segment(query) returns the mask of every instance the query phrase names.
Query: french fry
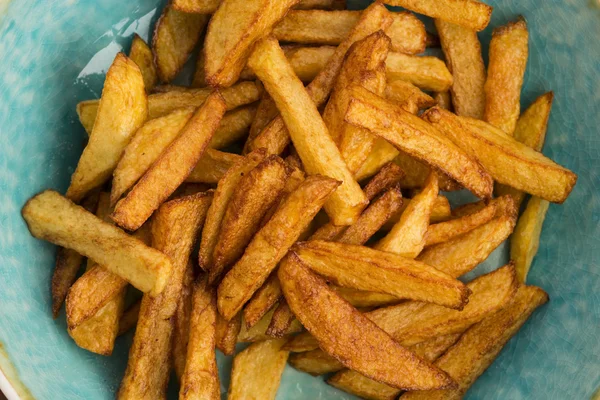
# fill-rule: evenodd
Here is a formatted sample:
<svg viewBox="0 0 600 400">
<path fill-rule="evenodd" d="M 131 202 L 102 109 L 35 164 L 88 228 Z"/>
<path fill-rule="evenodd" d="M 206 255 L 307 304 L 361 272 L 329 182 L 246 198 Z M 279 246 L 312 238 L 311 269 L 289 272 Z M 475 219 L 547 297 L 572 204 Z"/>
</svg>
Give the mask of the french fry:
<svg viewBox="0 0 600 400">
<path fill-rule="evenodd" d="M 222 149 L 229 146 L 243 138 L 247 135 L 252 122 L 254 119 L 257 109 L 255 105 L 248 105 L 250 106 L 240 107 L 225 114 L 218 129 L 216 130 L 212 140 L 211 139 L 210 147 L 216 149 Z"/>
<path fill-rule="evenodd" d="M 172 4 L 174 8 L 184 12 L 192 13 L 209 14 L 214 13 L 223 0 L 173 0 Z M 293 8 L 298 9 L 343 9 L 345 6 L 345 0 L 302 0 Z"/>
<path fill-rule="evenodd" d="M 290 8 L 300 0 L 224 0 L 212 17 L 208 28 L 204 45 L 206 81 L 212 86 L 228 87 L 237 81 L 255 42 L 265 36 L 278 21 L 282 19 Z"/>
<path fill-rule="evenodd" d="M 277 339 L 275 340 L 268 340 L 252 344 L 234 357 L 228 394 L 228 400 L 253 399 L 275 399 L 283 371 L 285 367 L 289 352 L 281 349 L 286 339 Z"/>
<path fill-rule="evenodd" d="M 180 400 L 202 399 L 215 400 L 220 399 L 220 386 L 215 353 L 216 337 L 216 302 L 214 290 L 208 287 L 207 280 L 203 280 L 193 285 L 192 306 L 189 334 L 189 342 L 187 350 L 187 358 L 185 364 L 185 371 L 182 376 L 179 396 Z"/>
<path fill-rule="evenodd" d="M 295 317 L 286 301 L 284 299 L 280 299 L 279 303 L 275 309 L 268 327 L 265 334 L 273 338 L 280 338 L 286 335 Z"/>
<path fill-rule="evenodd" d="M 232 355 L 235 351 L 235 346 L 242 327 L 241 314 L 237 315 L 228 321 L 219 314 L 217 312 L 216 327 L 216 346 L 224 355 Z"/>
<path fill-rule="evenodd" d="M 164 9 L 156 25 L 153 37 L 152 46 L 159 79 L 163 82 L 169 82 L 174 79 L 185 63 L 198 42 L 205 27 L 209 20 L 209 16 L 200 14 L 193 14 L 179 11 L 168 4 Z"/>
<path fill-rule="evenodd" d="M 134 34 L 129 55 L 129 58 L 138 65 L 142 74 L 145 88 L 148 93 L 153 89 L 157 82 L 157 74 L 156 67 L 154 64 L 154 57 L 152 51 L 148 45 L 138 34 Z"/>
<path fill-rule="evenodd" d="M 404 177 L 405 173 L 399 166 L 393 163 L 388 163 L 381 168 L 375 176 L 373 176 L 365 186 L 363 190 L 369 201 L 373 200 L 378 195 L 389 189 L 395 187 L 401 180 Z"/>
<path fill-rule="evenodd" d="M 260 102 L 259 103 L 254 119 L 251 124 L 248 137 L 243 150 L 243 155 L 248 152 L 249 145 L 256 137 L 269 123 L 273 119 L 278 115 L 278 110 L 275 103 L 268 93 L 264 92 Z"/>
<path fill-rule="evenodd" d="M 207 183 L 216 184 L 222 179 L 230 168 L 235 164 L 243 161 L 243 157 L 236 154 L 223 152 L 211 149 L 207 149 L 186 179 L 186 182 L 199 183 Z"/>
<path fill-rule="evenodd" d="M 316 376 L 322 375 L 338 371 L 344 369 L 344 365 L 333 357 L 327 354 L 320 349 L 296 353 L 291 353 L 288 360 L 289 364 L 294 368 L 300 371 Z"/>
<path fill-rule="evenodd" d="M 306 328 L 318 338 L 321 347 L 349 368 L 354 369 L 369 377 L 402 389 L 436 387 L 451 387 L 455 384 L 443 373 L 402 347 L 383 331 L 329 289 L 324 281 L 309 271 L 293 253 L 280 264 L 278 274 L 285 297 L 293 312 Z"/>
<path fill-rule="evenodd" d="M 436 199 L 433 206 L 430 217 L 430 223 L 434 223 L 441 222 L 448 220 L 451 216 L 451 210 L 449 202 L 447 198 L 443 195 L 439 195 Z M 388 231 L 392 229 L 395 224 L 399 221 L 404 211 L 408 206 L 413 199 L 407 198 L 403 198 L 403 203 L 400 208 L 395 214 L 391 216 L 389 220 L 384 224 L 383 229 L 384 231 Z"/>
<path fill-rule="evenodd" d="M 238 337 L 238 342 L 242 343 L 249 342 L 255 342 L 273 339 L 269 336 L 266 333 L 275 310 L 273 307 L 255 324 L 250 328 L 247 327 L 245 322 L 242 323 L 242 327 Z M 286 338 L 303 330 L 302 326 L 298 320 L 294 319 L 285 334 Z"/>
<path fill-rule="evenodd" d="M 362 191 L 345 164 L 322 119 L 310 95 L 293 72 L 276 40 L 271 37 L 258 42 L 249 60 L 249 64 L 261 79 L 280 110 L 295 146 L 306 170 L 310 174 L 321 174 L 343 182 L 340 186 L 330 197 L 324 208 L 335 225 L 349 225 L 355 221 L 368 202 Z"/>
<path fill-rule="evenodd" d="M 222 220 L 221 226 L 213 252 L 212 265 L 209 274 L 209 283 L 214 284 L 224 272 L 244 254 L 244 250 L 260 227 L 260 221 L 267 212 L 277 201 L 284 188 L 288 175 L 285 164 L 278 156 L 269 156 L 241 179 L 228 204 Z M 238 311 L 229 315 L 228 321 Z M 223 313 L 219 306 L 222 315 Z"/>
<path fill-rule="evenodd" d="M 192 314 L 194 282 L 194 266 L 190 258 L 186 267 L 183 279 L 181 291 L 179 299 L 175 313 L 173 317 L 174 321 L 172 348 L 171 355 L 173 362 L 173 368 L 180 383 L 182 382 L 185 368 L 188 350 L 189 338 Z"/>
<path fill-rule="evenodd" d="M 223 218 L 230 200 L 242 177 L 248 173 L 265 158 L 265 151 L 259 150 L 247 155 L 244 159 L 237 162 L 231 167 L 219 182 L 214 194 L 212 202 L 208 212 L 202 233 L 199 254 L 199 267 L 207 272 L 212 266 L 212 258 L 215 246 L 217 242 Z"/>
<path fill-rule="evenodd" d="M 311 9 L 323 9 L 330 10 L 344 9 L 346 5 L 346 0 L 302 0 L 293 8 L 298 9 L 306 10 Z"/>
<path fill-rule="evenodd" d="M 424 187 L 426 180 L 430 173 L 430 168 L 424 163 L 405 153 L 400 151 L 394 160 L 394 163 L 401 167 L 403 171 L 406 171 L 404 178 L 400 182 L 402 189 L 419 189 Z M 454 191 L 462 189 L 457 183 L 449 178 L 445 174 L 437 172 L 439 187 L 440 191 Z"/>
<path fill-rule="evenodd" d="M 485 93 L 486 99 L 484 120 L 512 136 L 520 113 L 520 97 L 528 56 L 528 33 L 526 21 L 521 17 L 516 21 L 495 29 L 490 43 L 489 56 L 488 76 L 485 85 Z"/>
<path fill-rule="evenodd" d="M 245 307 L 243 313 L 245 323 L 247 328 L 251 328 L 253 326 L 275 305 L 282 295 L 281 288 L 275 271 L 273 272 L 269 278 L 265 282 L 254 294 L 252 298 L 248 302 Z"/>
<path fill-rule="evenodd" d="M 432 171 L 428 177 L 423 191 L 414 197 L 410 203 L 401 215 L 400 220 L 394 226 L 387 235 L 376 244 L 375 248 L 382 251 L 395 253 L 407 258 L 414 259 L 419 255 L 425 246 L 426 242 L 425 238 L 430 221 L 431 212 L 439 192 L 437 175 Z"/>
<path fill-rule="evenodd" d="M 207 147 L 225 112 L 225 102 L 219 93 L 215 92 L 208 97 L 204 105 L 197 110 L 183 129 L 140 179 L 126 197 L 117 202 L 112 217 L 117 224 L 130 230 L 135 230 L 141 226 L 160 205 L 164 201 L 168 198 L 187 177 L 200 158 Z"/>
<path fill-rule="evenodd" d="M 490 176 L 474 158 L 461 149 L 434 127 L 417 117 L 371 93 L 360 87 L 354 87 L 352 97 L 346 116 L 347 122 L 369 129 L 375 134 L 389 141 L 396 147 L 438 169 L 480 197 L 490 197 L 492 188 L 492 180 Z"/>
<path fill-rule="evenodd" d="M 382 167 L 384 165 L 394 160 L 399 153 L 395 147 L 382 138 L 378 137 L 374 144 L 371 152 L 361 167 L 355 175 L 356 181 L 361 181 L 375 175 Z"/>
<path fill-rule="evenodd" d="M 126 333 L 135 327 L 137 323 L 139 315 L 141 304 L 141 300 L 138 300 L 126 309 L 121 316 L 119 323 L 119 330 L 117 335 L 120 336 Z"/>
<path fill-rule="evenodd" d="M 358 308 L 360 307 L 364 308 L 385 306 L 395 304 L 403 301 L 395 296 L 387 294 L 361 290 L 333 285 L 329 287 L 341 297 L 353 306 Z"/>
<path fill-rule="evenodd" d="M 461 310 L 467 302 L 469 292 L 462 283 L 428 265 L 397 255 L 360 246 L 321 241 L 298 242 L 292 250 L 302 262 L 315 272 L 337 285 L 362 290 L 393 295 L 399 298 L 418 300 L 437 304 Z"/>
<path fill-rule="evenodd" d="M 508 185 L 553 202 L 562 203 L 568 196 L 577 181 L 577 175 L 509 136 L 502 131 L 485 122 L 465 117 L 459 117 L 445 110 L 434 107 L 426 112 L 424 118 L 430 122 L 461 148 L 481 163 L 496 181 Z"/>
<path fill-rule="evenodd" d="M 107 73 L 102 94 L 90 139 L 82 154 L 71 180 L 66 197 L 76 202 L 80 200 L 92 189 L 101 185 L 110 177 L 131 137 L 147 118 L 148 108 L 144 82 L 139 67 L 122 53 L 118 53 Z"/>
<path fill-rule="evenodd" d="M 320 176 L 310 176 L 295 191 L 290 194 L 267 223 L 256 234 L 246 249 L 243 256 L 232 268 L 223 279 L 218 288 L 218 296 L 217 300 L 219 311 L 227 320 L 233 317 L 251 297 L 254 293 L 264 282 L 320 209 L 330 194 L 338 187 L 339 183 L 332 179 Z"/>
<path fill-rule="evenodd" d="M 421 109 L 428 108 L 436 104 L 435 103 L 434 99 L 409 82 L 401 80 L 395 80 L 387 84 L 385 91 L 385 97 L 389 100 L 395 103 L 410 113 L 415 114 Z"/>
<path fill-rule="evenodd" d="M 383 0 L 384 3 L 394 6 L 399 6 L 415 12 L 421 14 L 434 18 L 438 18 L 478 31 L 483 30 L 489 23 L 493 7 L 475 0 Z"/>
<path fill-rule="evenodd" d="M 390 53 L 386 61 L 387 77 L 389 81 L 402 80 L 407 81 L 422 89 L 434 91 L 444 91 L 449 89 L 453 82 L 453 77 L 443 61 L 435 57 L 429 56 L 416 56 L 399 53 Z"/>
<path fill-rule="evenodd" d="M 319 348 L 319 341 L 309 332 L 301 332 L 301 333 L 293 337 L 284 347 L 292 352 L 305 352 L 314 350 Z M 332 291 L 336 291 L 333 288 Z"/>
<path fill-rule="evenodd" d="M 400 399 L 404 400 L 433 399 L 452 399 L 461 398 L 474 382 L 491 364 L 511 337 L 515 335 L 521 327 L 536 309 L 548 301 L 548 296 L 542 289 L 532 286 L 520 286 L 512 302 L 498 312 L 488 317 L 465 332 L 454 346 L 436 361 L 435 365 L 449 373 L 458 383 L 458 388 L 450 390 L 414 392 L 405 393 Z"/>
<path fill-rule="evenodd" d="M 448 68 L 453 77 L 453 82 L 451 88 L 453 108 L 456 114 L 479 119 L 483 118 L 486 102 L 486 94 L 484 87 L 486 80 L 486 73 L 481 52 L 481 46 L 477 34 L 474 30 L 439 19 L 435 19 L 435 24 L 441 43 L 442 48 Z"/>
<path fill-rule="evenodd" d="M 87 134 L 91 135 L 98 110 L 99 104 L 99 100 L 86 100 L 78 103 L 76 107 L 76 111 L 78 115 L 79 119 Z"/>
<path fill-rule="evenodd" d="M 434 99 L 439 107 L 448 110 L 452 111 L 453 108 L 451 96 L 449 91 L 446 91 L 442 92 L 436 92 L 434 96 Z"/>
<path fill-rule="evenodd" d="M 169 201 L 162 205 L 155 215 L 152 226 L 152 245 L 173 260 L 174 270 L 164 291 L 155 297 L 144 295 L 142 302 L 133 343 L 130 349 L 128 364 L 117 397 L 119 399 L 164 398 L 168 381 L 171 364 L 172 337 L 174 328 L 172 318 L 177 308 L 190 255 L 212 199 L 212 194 L 201 193 Z"/>
</svg>

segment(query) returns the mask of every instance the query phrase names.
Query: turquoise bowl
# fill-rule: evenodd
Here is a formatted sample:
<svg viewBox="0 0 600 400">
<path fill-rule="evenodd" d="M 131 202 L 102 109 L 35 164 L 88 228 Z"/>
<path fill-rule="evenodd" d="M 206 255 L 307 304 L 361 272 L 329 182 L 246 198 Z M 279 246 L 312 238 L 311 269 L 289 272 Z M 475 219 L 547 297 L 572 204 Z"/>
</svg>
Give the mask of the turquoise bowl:
<svg viewBox="0 0 600 400">
<path fill-rule="evenodd" d="M 51 316 L 49 285 L 54 263 L 55 247 L 30 237 L 19 211 L 28 198 L 47 187 L 65 191 L 84 144 L 85 134 L 75 114 L 76 102 L 100 96 L 105 72 L 118 50 L 128 50 L 134 32 L 147 39 L 162 4 L 160 0 L 129 1 L 113 0 L 0 0 L 0 371 L 0 389 L 11 399 L 112 399 L 125 368 L 131 336 L 120 338 L 111 357 L 97 356 L 78 348 L 67 335 L 64 314 L 54 321 Z M 542 93 L 553 89 L 555 97 L 544 154 L 579 174 L 578 185 L 563 206 L 551 205 L 530 277 L 530 283 L 543 287 L 549 294 L 552 301 L 537 311 L 468 393 L 467 399 L 589 399 L 600 385 L 600 201 L 600 44 L 600 6 L 597 0 L 489 0 L 495 6 L 491 26 L 481 34 L 485 54 L 492 28 L 524 14 L 530 27 L 530 56 L 522 99 L 523 108 Z M 288 367 L 284 373 L 277 399 L 349 399 L 353 397 Z M 475 273 L 497 267 L 507 260 L 506 248 L 499 249 Z M 227 372 L 232 359 L 219 356 L 224 390 L 228 382 Z M 365 7 L 368 1 L 348 2 L 355 8 Z"/>
</svg>

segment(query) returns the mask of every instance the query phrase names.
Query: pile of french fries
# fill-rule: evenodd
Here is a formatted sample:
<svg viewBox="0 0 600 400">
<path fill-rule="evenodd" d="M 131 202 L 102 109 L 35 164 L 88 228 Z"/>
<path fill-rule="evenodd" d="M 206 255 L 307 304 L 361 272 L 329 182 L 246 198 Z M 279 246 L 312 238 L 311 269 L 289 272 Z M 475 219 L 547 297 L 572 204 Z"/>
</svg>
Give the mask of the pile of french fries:
<svg viewBox="0 0 600 400">
<path fill-rule="evenodd" d="M 553 96 L 546 92 L 521 114 L 520 95 L 528 54 L 528 26 L 522 18 L 494 30 L 486 71 L 477 34 L 488 25 L 492 8 L 476 0 L 378 0 L 363 11 L 348 11 L 341 0 L 171 0 L 157 23 L 150 47 L 136 34 L 129 55 L 118 53 L 108 71 L 100 100 L 82 101 L 76 109 L 89 138 L 65 196 L 48 189 L 29 200 L 21 212 L 33 236 L 59 245 L 52 285 L 52 310 L 55 318 L 65 302 L 68 331 L 80 348 L 110 356 L 117 336 L 136 328 L 127 368 L 117 395 L 118 399 L 164 399 L 171 368 L 180 382 L 179 399 L 218 399 L 221 395 L 215 353 L 234 354 L 238 342 L 252 343 L 234 356 L 228 399 L 275 399 L 285 363 L 313 375 L 330 374 L 329 385 L 368 399 L 460 399 L 537 307 L 549 301 L 544 290 L 525 284 L 550 202 L 563 203 L 576 183 L 577 175 L 541 154 Z M 511 263 L 466 283 L 458 279 L 482 262 L 511 235 Z M 192 88 L 170 84 L 198 45 L 201 49 Z M 452 208 L 443 192 L 466 189 L 482 200 Z M 392 12 L 383 3 L 402 7 L 434 19 L 438 36 L 425 31 L 423 23 L 410 11 Z M 440 45 L 446 60 L 422 55 L 428 45 Z M 143 293 L 140 300 L 126 306 L 126 293 L 134 288 Z M 87 259 L 86 271 L 78 278 L 80 266 Z M 531 195 L 518 219 L 526 194 Z"/>
</svg>

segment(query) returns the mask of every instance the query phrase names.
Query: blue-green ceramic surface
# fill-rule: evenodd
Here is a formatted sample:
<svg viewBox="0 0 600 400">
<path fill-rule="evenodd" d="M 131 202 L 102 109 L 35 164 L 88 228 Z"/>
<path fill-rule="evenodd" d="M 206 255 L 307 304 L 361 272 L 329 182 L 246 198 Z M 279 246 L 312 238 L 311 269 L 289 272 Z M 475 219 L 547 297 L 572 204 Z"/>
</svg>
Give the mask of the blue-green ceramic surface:
<svg viewBox="0 0 600 400">
<path fill-rule="evenodd" d="M 21 396 L 42 399 L 112 399 L 125 367 L 130 337 L 120 338 L 111 357 L 96 356 L 78 348 L 66 333 L 64 314 L 55 321 L 51 318 L 49 283 L 53 268 L 55 247 L 30 237 L 19 211 L 28 198 L 47 187 L 65 191 L 86 137 L 74 111 L 78 101 L 99 97 L 107 68 L 118 51 L 128 49 L 134 32 L 147 39 L 157 16 L 156 7 L 161 5 L 159 0 L 11 0 L 0 0 L 0 197 L 0 366 Z M 542 234 L 540 249 L 532 268 L 530 283 L 544 287 L 552 300 L 534 315 L 468 393 L 467 399 L 588 399 L 600 384 L 600 193 L 600 134 L 600 10 L 598 0 L 495 0 L 491 28 L 523 14 L 530 28 L 530 55 L 522 99 L 523 108 L 544 91 L 554 90 L 555 98 L 544 154 L 579 174 L 579 182 L 564 206 L 551 205 Z M 277 399 L 352 399 L 320 381 L 287 367 Z M 482 268 L 495 268 L 506 260 L 505 249 L 498 250 Z M 491 29 L 481 33 L 485 59 Z M 228 370 L 231 360 L 220 356 L 222 371 Z M 369 2 L 350 2 L 355 9 Z M 223 389 L 229 382 L 223 373 Z"/>
</svg>

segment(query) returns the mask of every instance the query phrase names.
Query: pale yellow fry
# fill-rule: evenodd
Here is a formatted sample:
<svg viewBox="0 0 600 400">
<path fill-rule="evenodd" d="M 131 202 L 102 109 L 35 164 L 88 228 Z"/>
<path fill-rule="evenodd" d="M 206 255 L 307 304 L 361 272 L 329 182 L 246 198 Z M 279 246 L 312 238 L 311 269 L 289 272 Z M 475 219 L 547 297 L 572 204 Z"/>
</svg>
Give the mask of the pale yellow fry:
<svg viewBox="0 0 600 400">
<path fill-rule="evenodd" d="M 130 51 L 129 58 L 137 64 L 142 74 L 146 91 L 149 92 L 153 89 L 157 82 L 157 73 L 154 61 L 154 57 L 152 51 L 146 42 L 138 35 L 134 34 Z"/>
<path fill-rule="evenodd" d="M 443 61 L 435 57 L 429 56 L 417 56 L 404 54 L 395 52 L 397 53 L 390 53 L 387 59 L 386 65 L 387 71 L 387 77 L 389 81 L 400 80 L 407 81 L 424 90 L 439 91 L 444 91 L 449 89 L 453 82 L 453 77 Z"/>
</svg>

